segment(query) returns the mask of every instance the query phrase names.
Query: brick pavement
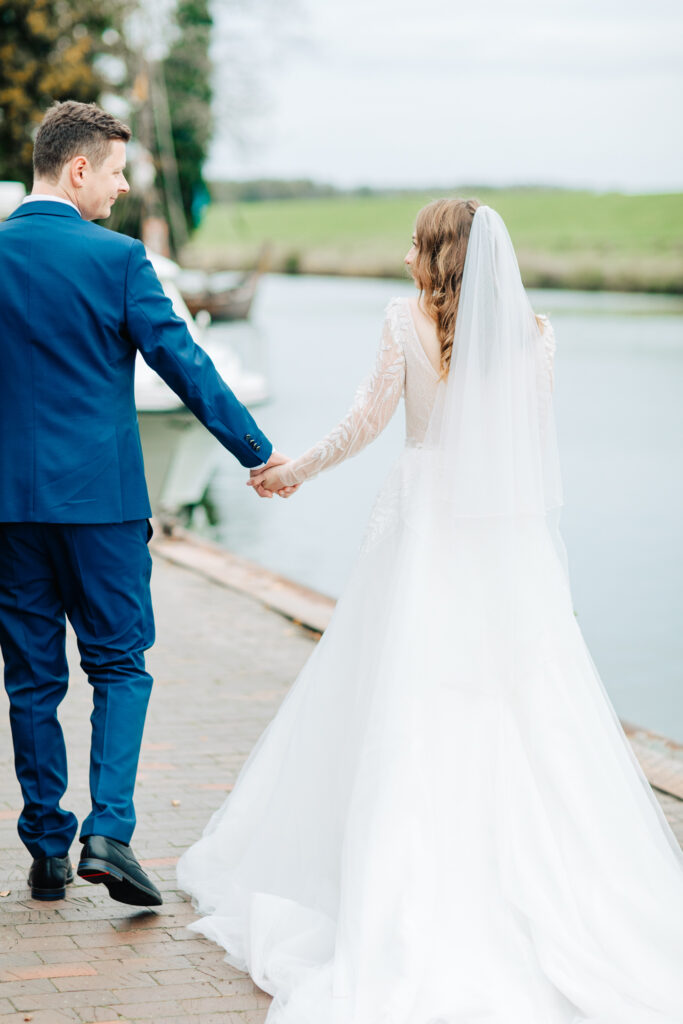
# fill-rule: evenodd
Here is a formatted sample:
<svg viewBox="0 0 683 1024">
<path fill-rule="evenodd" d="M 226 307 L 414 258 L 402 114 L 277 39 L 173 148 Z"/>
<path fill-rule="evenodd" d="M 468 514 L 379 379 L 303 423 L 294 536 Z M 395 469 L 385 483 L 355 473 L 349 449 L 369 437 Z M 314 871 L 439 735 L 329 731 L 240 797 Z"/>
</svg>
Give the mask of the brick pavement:
<svg viewBox="0 0 683 1024">
<path fill-rule="evenodd" d="M 175 864 L 180 853 L 199 836 L 211 812 L 222 802 L 242 763 L 315 644 L 315 636 L 253 599 L 155 556 L 154 585 L 158 640 L 148 659 L 155 681 L 141 758 L 136 797 L 139 824 L 133 842 L 134 850 L 164 894 L 165 906 L 151 913 L 111 902 L 103 888 L 76 880 L 65 901 L 47 905 L 30 900 L 26 879 L 29 860 L 15 833 L 20 794 L 13 773 L 7 714 L 0 715 L 0 1024 L 139 1024 L 263 1024 L 269 1000 L 248 978 L 225 963 L 221 949 L 185 928 L 196 915 L 175 881 Z M 70 758 L 70 786 L 64 804 L 82 818 L 88 810 L 87 749 L 90 691 L 77 668 L 61 712 Z M 683 843 L 683 801 L 662 793 L 659 800 Z M 69 637 L 70 664 L 77 664 L 75 644 Z M 79 848 L 75 842 L 71 859 L 77 860 Z"/>
</svg>

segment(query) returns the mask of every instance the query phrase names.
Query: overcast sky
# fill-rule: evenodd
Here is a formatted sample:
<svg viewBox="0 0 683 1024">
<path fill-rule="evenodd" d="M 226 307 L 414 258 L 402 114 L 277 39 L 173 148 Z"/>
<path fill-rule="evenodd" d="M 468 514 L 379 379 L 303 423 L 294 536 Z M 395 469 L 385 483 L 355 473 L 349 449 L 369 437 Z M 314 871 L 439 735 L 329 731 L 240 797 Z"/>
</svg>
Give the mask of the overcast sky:
<svg viewBox="0 0 683 1024">
<path fill-rule="evenodd" d="M 233 32 L 227 10 L 216 0 L 219 129 L 207 169 L 209 177 L 306 177 L 342 185 L 397 185 L 542 183 L 635 191 L 681 190 L 683 186 L 683 7 L 678 0 L 585 0 L 557 4 L 550 0 L 411 0 L 294 0 L 297 6 L 268 25 L 257 41 L 265 95 L 259 111 L 247 122 L 253 144 L 244 151 L 229 139 L 220 93 L 234 87 L 235 69 L 220 42 Z"/>
</svg>

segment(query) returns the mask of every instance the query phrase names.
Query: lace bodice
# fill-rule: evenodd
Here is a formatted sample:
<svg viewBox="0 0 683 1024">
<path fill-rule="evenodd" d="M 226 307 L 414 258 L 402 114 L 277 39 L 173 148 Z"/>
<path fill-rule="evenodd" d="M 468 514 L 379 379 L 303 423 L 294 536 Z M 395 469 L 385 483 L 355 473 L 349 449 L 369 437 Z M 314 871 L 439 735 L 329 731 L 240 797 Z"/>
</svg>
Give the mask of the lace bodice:
<svg viewBox="0 0 683 1024">
<path fill-rule="evenodd" d="M 359 386 L 353 404 L 344 419 L 320 441 L 299 457 L 282 466 L 280 472 L 285 485 L 299 484 L 362 450 L 377 437 L 386 426 L 397 408 L 400 398 L 404 395 L 406 412 L 406 445 L 416 447 L 424 440 L 440 379 L 439 375 L 430 362 L 417 335 L 407 298 L 398 298 L 391 301 L 387 308 L 374 370 Z M 544 395 L 549 397 L 552 387 L 552 366 L 555 346 L 552 328 L 547 318 L 543 317 L 544 358 L 539 361 L 539 394 L 544 405 Z"/>
</svg>

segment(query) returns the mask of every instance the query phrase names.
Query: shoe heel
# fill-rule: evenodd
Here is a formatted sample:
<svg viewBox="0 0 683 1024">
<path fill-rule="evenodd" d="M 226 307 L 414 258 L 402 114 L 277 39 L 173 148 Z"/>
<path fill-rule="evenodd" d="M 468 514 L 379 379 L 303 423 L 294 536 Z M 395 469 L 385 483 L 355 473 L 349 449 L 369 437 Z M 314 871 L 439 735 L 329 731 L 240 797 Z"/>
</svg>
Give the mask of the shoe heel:
<svg viewBox="0 0 683 1024">
<path fill-rule="evenodd" d="M 115 870 L 113 870 L 111 865 L 94 859 L 89 859 L 78 864 L 77 875 L 85 880 L 95 883 L 101 882 L 107 877 L 122 881 L 123 876 Z"/>
<path fill-rule="evenodd" d="M 38 901 L 55 901 L 65 899 L 66 895 L 66 887 L 58 889 L 49 889 L 31 888 L 31 898 Z"/>
</svg>

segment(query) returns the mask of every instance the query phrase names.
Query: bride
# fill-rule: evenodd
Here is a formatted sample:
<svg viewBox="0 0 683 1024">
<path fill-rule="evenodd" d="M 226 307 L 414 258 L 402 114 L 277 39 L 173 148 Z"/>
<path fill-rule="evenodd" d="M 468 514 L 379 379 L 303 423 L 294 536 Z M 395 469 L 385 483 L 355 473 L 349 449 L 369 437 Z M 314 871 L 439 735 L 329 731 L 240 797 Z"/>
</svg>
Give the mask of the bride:
<svg viewBox="0 0 683 1024">
<path fill-rule="evenodd" d="M 551 396 L 554 342 L 551 324 L 531 311 L 506 227 L 495 211 L 472 200 L 438 200 L 420 211 L 407 263 L 420 293 L 417 300 L 394 299 L 388 307 L 375 368 L 343 423 L 301 457 L 254 478 L 255 486 L 282 493 L 359 451 L 381 432 L 404 395 L 407 441 L 377 500 L 359 557 L 327 631 L 243 769 L 233 793 L 179 863 L 178 878 L 203 915 L 192 927 L 226 948 L 227 959 L 273 996 L 267 1024 L 679 1024 L 683 1019 L 683 858 L 608 702 L 575 620 L 557 524 L 561 495 Z"/>
</svg>

